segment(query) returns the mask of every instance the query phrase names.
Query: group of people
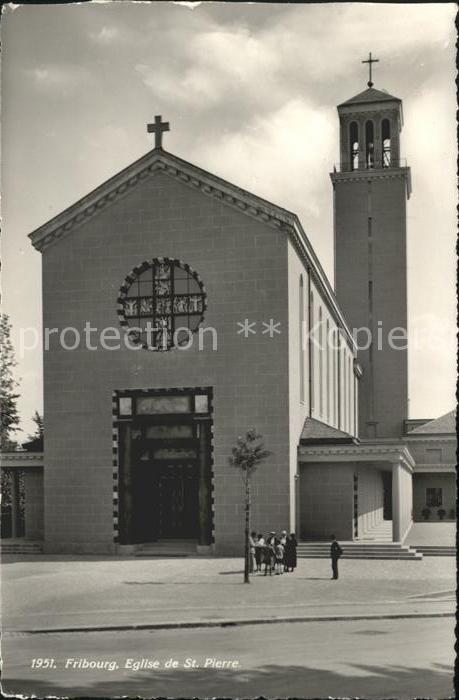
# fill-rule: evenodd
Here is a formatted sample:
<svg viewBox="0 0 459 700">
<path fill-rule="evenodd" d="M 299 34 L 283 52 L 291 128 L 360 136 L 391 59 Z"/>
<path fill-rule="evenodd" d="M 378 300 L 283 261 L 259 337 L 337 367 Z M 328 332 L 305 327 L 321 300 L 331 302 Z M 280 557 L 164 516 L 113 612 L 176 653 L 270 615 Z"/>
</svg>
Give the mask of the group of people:
<svg viewBox="0 0 459 700">
<path fill-rule="evenodd" d="M 294 533 L 289 534 L 284 530 L 279 536 L 272 530 L 266 538 L 261 534 L 257 534 L 254 530 L 250 535 L 249 541 L 250 551 L 250 564 L 249 568 L 251 573 L 262 573 L 264 568 L 264 575 L 280 574 L 293 572 L 297 565 L 297 541 Z"/>
<path fill-rule="evenodd" d="M 249 569 L 250 573 L 261 573 L 264 565 L 264 575 L 276 573 L 281 574 L 289 572 L 293 572 L 297 565 L 297 541 L 294 533 L 289 534 L 284 530 L 278 537 L 274 531 L 270 532 L 269 536 L 265 539 L 263 534 L 257 534 L 255 531 L 251 532 L 249 539 Z M 332 579 L 338 580 L 338 561 L 344 552 L 336 539 L 335 535 L 331 535 L 331 539 L 330 554 L 332 566 Z"/>
</svg>

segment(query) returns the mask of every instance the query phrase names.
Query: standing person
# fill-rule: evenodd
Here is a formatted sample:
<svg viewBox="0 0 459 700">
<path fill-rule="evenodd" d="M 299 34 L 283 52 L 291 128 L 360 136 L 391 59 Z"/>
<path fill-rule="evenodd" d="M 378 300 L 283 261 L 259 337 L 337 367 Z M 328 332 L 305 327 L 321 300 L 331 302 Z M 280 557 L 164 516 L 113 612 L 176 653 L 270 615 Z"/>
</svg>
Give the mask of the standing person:
<svg viewBox="0 0 459 700">
<path fill-rule="evenodd" d="M 276 574 L 282 574 L 284 566 L 284 547 L 279 539 L 275 547 L 275 554 L 276 570 Z"/>
<path fill-rule="evenodd" d="M 265 541 L 263 536 L 260 532 L 257 537 L 257 541 L 255 546 L 255 550 L 256 568 L 257 572 L 261 572 L 261 567 L 263 560 L 263 549 L 265 545 Z"/>
<path fill-rule="evenodd" d="M 297 543 L 296 538 L 294 533 L 291 533 L 287 539 L 285 547 L 284 560 L 284 571 L 289 572 L 289 571 L 293 572 L 297 565 Z"/>
<path fill-rule="evenodd" d="M 283 545 L 284 549 L 286 544 L 287 538 L 287 531 L 283 530 L 280 537 L 280 543 Z"/>
<path fill-rule="evenodd" d="M 275 531 L 271 531 L 266 540 L 266 544 L 270 553 L 271 560 L 270 567 L 270 571 L 275 570 L 276 563 L 275 550 L 276 545 L 278 541 Z"/>
<path fill-rule="evenodd" d="M 274 557 L 275 556 L 274 549 L 274 545 L 266 543 L 266 545 L 262 548 L 263 556 L 263 562 L 265 566 L 264 575 L 266 576 L 269 569 L 269 575 L 272 576 Z"/>
<path fill-rule="evenodd" d="M 249 572 L 252 573 L 254 572 L 256 565 L 255 552 L 256 542 L 256 538 L 257 534 L 255 531 L 251 531 L 249 538 Z"/>
<path fill-rule="evenodd" d="M 336 539 L 334 533 L 331 537 L 330 558 L 331 556 L 333 579 L 338 580 L 338 561 L 343 553 L 343 551 Z"/>
</svg>

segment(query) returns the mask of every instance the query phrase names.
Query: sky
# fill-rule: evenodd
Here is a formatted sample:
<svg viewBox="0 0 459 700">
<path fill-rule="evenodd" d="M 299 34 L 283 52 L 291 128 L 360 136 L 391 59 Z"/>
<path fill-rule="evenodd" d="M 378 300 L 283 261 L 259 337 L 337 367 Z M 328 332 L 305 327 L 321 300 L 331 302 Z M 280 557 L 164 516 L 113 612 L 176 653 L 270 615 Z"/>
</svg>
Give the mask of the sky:
<svg viewBox="0 0 459 700">
<path fill-rule="evenodd" d="M 154 140 L 145 127 L 159 113 L 172 126 L 163 143 L 166 150 L 298 214 L 330 280 L 333 284 L 333 227 L 332 190 L 329 174 L 338 158 L 339 125 L 335 106 L 366 88 L 367 68 L 361 62 L 370 52 L 380 60 L 374 69 L 374 85 L 403 99 L 404 117 L 400 152 L 412 169 L 413 194 L 408 204 L 409 417 L 435 417 L 453 409 L 455 385 L 455 300 L 456 178 L 454 4 L 383 4 L 361 3 L 320 4 L 168 3 L 99 2 L 67 5 L 14 5 L 3 8 L 2 30 L 2 292 L 3 310 L 11 316 L 17 360 L 16 375 L 20 383 L 21 438 L 33 429 L 32 412 L 42 409 L 42 353 L 37 349 L 21 353 L 18 340 L 21 327 L 41 329 L 41 261 L 26 235 L 152 148 Z"/>
</svg>

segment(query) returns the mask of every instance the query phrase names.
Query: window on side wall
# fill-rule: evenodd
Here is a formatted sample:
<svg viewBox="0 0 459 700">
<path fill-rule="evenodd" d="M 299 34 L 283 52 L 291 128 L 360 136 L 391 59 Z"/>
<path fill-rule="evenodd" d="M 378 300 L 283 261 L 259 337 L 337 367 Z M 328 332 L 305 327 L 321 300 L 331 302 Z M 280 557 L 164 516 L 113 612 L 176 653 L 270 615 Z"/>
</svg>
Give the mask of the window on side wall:
<svg viewBox="0 0 459 700">
<path fill-rule="evenodd" d="M 431 507 L 439 507 L 443 505 L 442 496 L 442 488 L 426 488 L 426 506 Z"/>
</svg>

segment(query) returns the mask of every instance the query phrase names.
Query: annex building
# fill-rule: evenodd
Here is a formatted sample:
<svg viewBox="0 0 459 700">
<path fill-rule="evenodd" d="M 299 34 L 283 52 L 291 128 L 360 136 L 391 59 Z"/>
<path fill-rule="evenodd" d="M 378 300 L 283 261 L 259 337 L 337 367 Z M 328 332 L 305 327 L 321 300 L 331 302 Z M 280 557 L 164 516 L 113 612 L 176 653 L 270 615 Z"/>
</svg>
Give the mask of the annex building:
<svg viewBox="0 0 459 700">
<path fill-rule="evenodd" d="M 388 519 L 394 541 L 402 543 L 413 521 L 429 503 L 433 519 L 444 503 L 450 516 L 455 503 L 454 420 L 450 417 L 439 434 L 434 422 L 408 422 L 408 350 L 399 330 L 407 328 L 406 267 L 406 203 L 411 191 L 410 170 L 400 157 L 402 102 L 374 85 L 339 105 L 340 161 L 331 174 L 335 227 L 335 289 L 331 286 L 297 216 L 166 151 L 161 144 L 166 125 L 158 116 L 148 129 L 156 134 L 154 149 L 29 235 L 42 256 L 43 286 L 44 379 L 45 455 L 6 454 L 3 467 L 24 472 L 26 537 L 43 541 L 45 552 L 129 553 L 146 543 L 186 541 L 197 551 L 222 555 L 242 552 L 244 525 L 242 479 L 228 461 L 235 439 L 253 425 L 261 434 L 271 455 L 253 477 L 252 522 L 257 531 L 289 529 L 304 539 L 325 539 L 333 532 L 342 540 L 356 540 Z M 368 328 L 373 340 L 359 351 L 355 329 Z M 383 342 L 375 342 L 380 328 Z"/>
</svg>

